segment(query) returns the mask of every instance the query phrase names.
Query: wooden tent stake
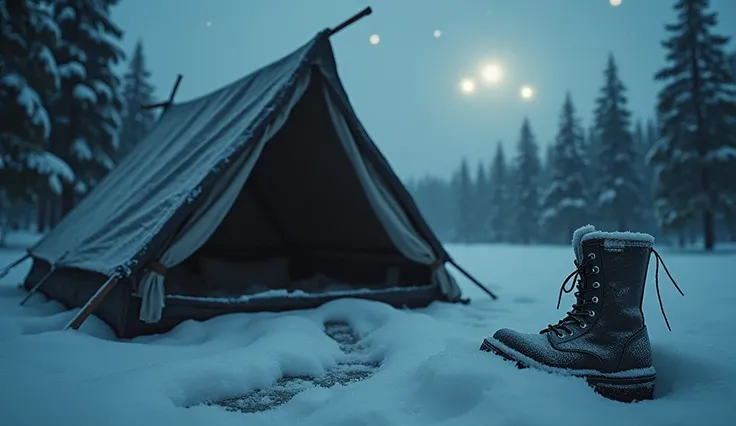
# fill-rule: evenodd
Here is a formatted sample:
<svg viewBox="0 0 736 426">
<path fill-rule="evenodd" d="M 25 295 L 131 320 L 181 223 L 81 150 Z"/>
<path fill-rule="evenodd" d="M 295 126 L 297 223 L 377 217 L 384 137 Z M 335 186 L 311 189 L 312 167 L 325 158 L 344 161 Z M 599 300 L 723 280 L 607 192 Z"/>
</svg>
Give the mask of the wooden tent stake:
<svg viewBox="0 0 736 426">
<path fill-rule="evenodd" d="M 26 254 L 13 262 L 7 265 L 0 270 L 0 278 L 4 277 L 15 267 L 26 260 L 30 257 L 30 253 L 26 253 Z"/>
<path fill-rule="evenodd" d="M 108 279 L 86 303 L 80 310 L 64 328 L 64 330 L 72 329 L 77 330 L 112 289 L 117 283 L 120 278 L 116 275 L 111 275 Z"/>
<path fill-rule="evenodd" d="M 56 269 L 56 265 L 52 265 L 47 273 L 31 288 L 25 298 L 20 302 L 20 306 L 23 306 L 40 288 L 48 279 L 53 273 Z"/>
<path fill-rule="evenodd" d="M 183 76 L 182 74 L 178 74 L 171 92 L 168 100 L 167 101 L 149 105 L 145 105 L 141 106 L 141 110 L 149 110 L 159 108 L 163 108 L 164 112 L 173 104 L 175 96 L 177 92 Z"/>
<path fill-rule="evenodd" d="M 495 301 L 499 298 L 493 293 L 485 286 L 457 263 L 454 259 L 450 259 L 447 261 L 456 268 L 466 277 L 471 281 L 478 287 L 487 294 Z"/>
<path fill-rule="evenodd" d="M 364 9 L 358 13 L 349 18 L 344 22 L 329 30 L 329 36 L 331 36 L 347 27 L 348 26 L 369 15 L 372 14 L 372 8 L 369 6 Z"/>
</svg>

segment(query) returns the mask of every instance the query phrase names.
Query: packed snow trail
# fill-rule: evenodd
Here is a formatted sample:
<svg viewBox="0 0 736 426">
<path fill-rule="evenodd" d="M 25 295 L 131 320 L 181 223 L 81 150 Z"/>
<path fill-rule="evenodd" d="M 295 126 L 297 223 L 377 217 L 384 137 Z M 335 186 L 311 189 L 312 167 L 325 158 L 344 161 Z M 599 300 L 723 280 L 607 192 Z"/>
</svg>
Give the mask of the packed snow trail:
<svg viewBox="0 0 736 426">
<path fill-rule="evenodd" d="M 329 388 L 338 384 L 344 386 L 369 378 L 380 367 L 380 363 L 365 357 L 364 347 L 359 344 L 359 339 L 348 323 L 339 322 L 327 322 L 325 326 L 325 333 L 338 343 L 346 358 L 338 363 L 336 367 L 328 370 L 324 376 L 318 377 L 284 377 L 272 386 L 252 392 L 243 396 L 214 402 L 207 401 L 206 405 L 219 405 L 230 411 L 247 413 L 263 411 L 275 408 L 286 403 L 298 393 L 310 388 L 317 386 Z"/>
</svg>

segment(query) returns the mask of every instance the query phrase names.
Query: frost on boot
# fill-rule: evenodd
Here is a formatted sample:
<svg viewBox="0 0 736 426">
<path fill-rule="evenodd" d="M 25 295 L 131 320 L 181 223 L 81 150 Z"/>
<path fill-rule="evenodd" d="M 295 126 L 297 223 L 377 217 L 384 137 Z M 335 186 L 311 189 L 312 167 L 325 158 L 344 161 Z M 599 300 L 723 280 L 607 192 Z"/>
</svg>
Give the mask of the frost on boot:
<svg viewBox="0 0 736 426">
<path fill-rule="evenodd" d="M 527 334 L 508 329 L 500 329 L 491 337 L 486 338 L 481 346 L 482 350 L 492 352 L 517 363 L 520 368 L 530 367 L 562 374 L 583 377 L 600 394 L 611 399 L 629 402 L 653 398 L 655 371 L 652 365 L 651 349 L 642 309 L 643 296 L 650 255 L 654 252 L 658 270 L 661 259 L 653 248 L 654 238 L 648 234 L 624 232 L 597 232 L 593 226 L 587 225 L 574 232 L 572 240 L 576 269 L 563 283 L 558 300 L 558 308 L 563 292 L 569 293 L 575 290 L 576 302 L 565 318 L 536 334 Z"/>
</svg>

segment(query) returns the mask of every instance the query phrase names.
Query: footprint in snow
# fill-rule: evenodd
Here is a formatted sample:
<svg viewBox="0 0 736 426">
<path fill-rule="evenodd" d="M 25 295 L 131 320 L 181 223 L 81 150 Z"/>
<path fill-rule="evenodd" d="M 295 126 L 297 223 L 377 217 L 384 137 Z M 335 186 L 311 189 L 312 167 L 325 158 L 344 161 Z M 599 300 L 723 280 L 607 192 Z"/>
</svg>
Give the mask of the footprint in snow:
<svg viewBox="0 0 736 426">
<path fill-rule="evenodd" d="M 364 360 L 366 348 L 358 344 L 358 337 L 348 324 L 340 322 L 327 322 L 325 326 L 325 333 L 339 344 L 340 349 L 347 355 L 337 366 L 327 371 L 323 377 L 283 377 L 274 384 L 266 388 L 256 390 L 244 395 L 219 401 L 206 401 L 205 405 L 218 405 L 229 411 L 248 413 L 259 412 L 273 409 L 288 402 L 297 394 L 305 390 L 316 386 L 329 388 L 337 384 L 346 385 L 367 379 L 375 373 L 380 366 L 380 363 Z"/>
</svg>

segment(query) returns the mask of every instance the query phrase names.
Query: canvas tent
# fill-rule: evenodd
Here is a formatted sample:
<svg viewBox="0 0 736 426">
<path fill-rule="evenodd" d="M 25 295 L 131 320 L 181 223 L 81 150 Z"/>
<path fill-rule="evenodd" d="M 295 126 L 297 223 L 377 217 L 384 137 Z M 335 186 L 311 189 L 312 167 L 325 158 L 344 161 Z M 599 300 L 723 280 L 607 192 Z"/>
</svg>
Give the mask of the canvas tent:
<svg viewBox="0 0 736 426">
<path fill-rule="evenodd" d="M 106 283 L 115 283 L 93 312 L 123 337 L 167 331 L 186 319 L 204 320 L 225 313 L 311 308 L 338 297 L 358 297 L 386 302 L 395 306 L 420 307 L 435 301 L 460 301 L 461 293 L 444 266 L 450 258 L 423 219 L 414 202 L 357 119 L 338 76 L 328 32 L 324 31 L 289 55 L 204 97 L 170 106 L 148 136 L 42 240 L 28 251 L 35 262 L 23 286 L 30 290 L 42 282 L 38 291 L 73 308 L 83 306 Z"/>
</svg>

